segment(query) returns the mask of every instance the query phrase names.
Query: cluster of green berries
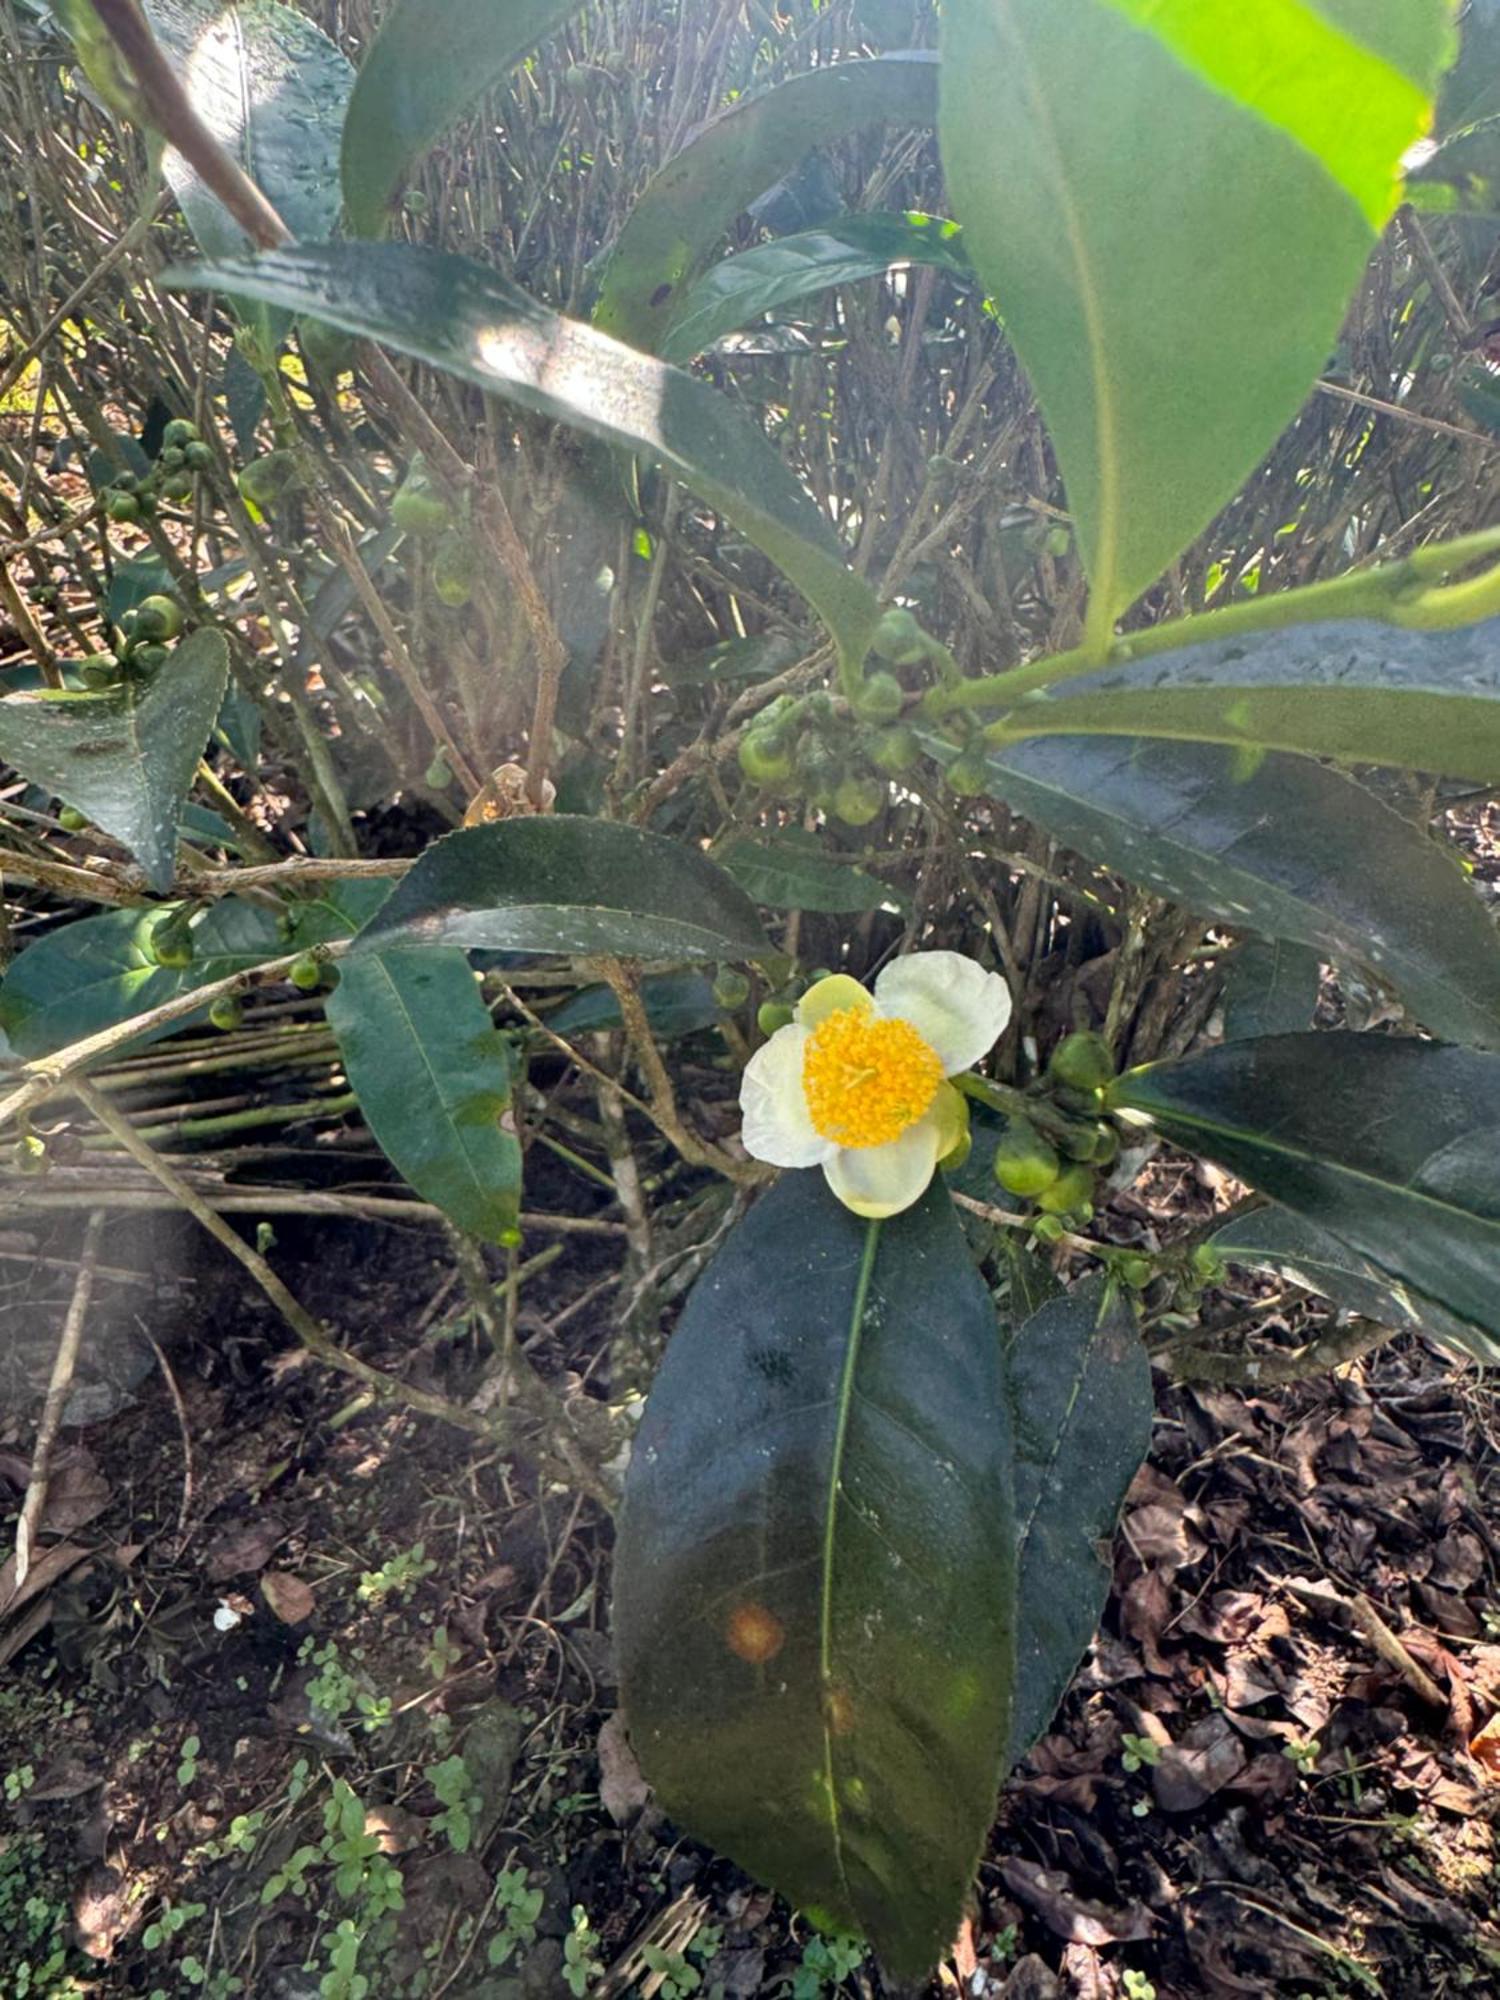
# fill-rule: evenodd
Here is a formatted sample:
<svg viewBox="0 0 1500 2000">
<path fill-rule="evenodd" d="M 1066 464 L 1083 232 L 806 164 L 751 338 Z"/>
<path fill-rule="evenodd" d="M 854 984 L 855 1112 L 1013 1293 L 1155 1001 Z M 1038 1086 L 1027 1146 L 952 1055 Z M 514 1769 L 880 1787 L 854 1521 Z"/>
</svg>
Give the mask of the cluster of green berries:
<svg viewBox="0 0 1500 2000">
<path fill-rule="evenodd" d="M 85 688 L 103 692 L 117 687 L 126 679 L 144 680 L 155 675 L 169 657 L 169 642 L 181 636 L 184 620 L 183 608 L 175 597 L 156 592 L 122 614 L 113 634 L 112 650 L 96 652 L 77 662 L 75 672 Z"/>
<path fill-rule="evenodd" d="M 142 478 L 127 471 L 116 474 L 104 490 L 104 506 L 110 520 L 120 524 L 134 524 L 155 514 L 159 500 L 178 505 L 192 498 L 196 477 L 210 468 L 213 462 L 212 450 L 202 439 L 196 426 L 187 419 L 173 419 L 166 425 L 157 459 L 150 472 Z"/>
<path fill-rule="evenodd" d="M 1067 1115 L 1049 1119 L 1047 1134 L 1025 1118 L 1011 1118 L 996 1148 L 993 1165 L 995 1178 L 1008 1193 L 1031 1200 L 1038 1210 L 1036 1233 L 1045 1240 L 1056 1240 L 1070 1224 L 1079 1225 L 1092 1218 L 1097 1170 L 1113 1162 L 1120 1144 L 1114 1125 L 1100 1115 L 1103 1088 L 1115 1074 L 1113 1057 L 1102 1037 L 1085 1030 L 1066 1036 L 1053 1052 L 1048 1065 L 1049 1096 L 1055 1111 Z"/>
</svg>

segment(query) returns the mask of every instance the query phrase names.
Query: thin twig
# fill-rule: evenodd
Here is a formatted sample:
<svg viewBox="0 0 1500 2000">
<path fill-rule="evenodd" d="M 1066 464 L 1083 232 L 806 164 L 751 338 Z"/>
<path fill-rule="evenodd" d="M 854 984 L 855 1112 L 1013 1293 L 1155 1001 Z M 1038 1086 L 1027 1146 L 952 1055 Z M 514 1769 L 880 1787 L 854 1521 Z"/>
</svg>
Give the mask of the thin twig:
<svg viewBox="0 0 1500 2000">
<path fill-rule="evenodd" d="M 94 1282 L 105 1216 L 102 1210 L 95 1208 L 86 1223 L 75 1284 L 60 1337 L 34 1447 L 25 1499 L 15 1538 L 15 1580 L 17 1589 L 24 1583 L 30 1568 L 33 1543 L 41 1527 L 49 1481 L 51 1453 L 72 1385 Z"/>
<path fill-rule="evenodd" d="M 194 1464 L 191 1434 L 183 1399 L 173 1371 L 161 1346 L 138 1319 L 141 1331 L 151 1347 L 165 1382 L 177 1418 L 184 1456 L 182 1492 L 176 1528 L 179 1545 L 185 1533 L 190 1511 L 194 1485 Z"/>
</svg>

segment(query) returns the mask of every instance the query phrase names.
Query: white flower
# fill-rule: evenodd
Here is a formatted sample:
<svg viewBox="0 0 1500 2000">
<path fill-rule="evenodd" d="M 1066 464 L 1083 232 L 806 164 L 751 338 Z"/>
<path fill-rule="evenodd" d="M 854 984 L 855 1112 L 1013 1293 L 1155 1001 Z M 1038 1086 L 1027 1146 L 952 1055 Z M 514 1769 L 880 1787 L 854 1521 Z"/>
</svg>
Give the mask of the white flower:
<svg viewBox="0 0 1500 2000">
<path fill-rule="evenodd" d="M 748 1063 L 741 1086 L 744 1143 L 751 1156 L 781 1167 L 821 1166 L 834 1193 L 856 1214 L 884 1218 L 910 1207 L 924 1192 L 940 1159 L 952 1150 L 966 1129 L 965 1101 L 946 1079 L 971 1068 L 992 1046 L 1010 1020 L 1011 996 L 1003 978 L 956 952 L 917 952 L 889 964 L 877 977 L 873 996 L 848 975 L 834 974 L 808 989 L 791 1023 L 777 1030 Z"/>
</svg>

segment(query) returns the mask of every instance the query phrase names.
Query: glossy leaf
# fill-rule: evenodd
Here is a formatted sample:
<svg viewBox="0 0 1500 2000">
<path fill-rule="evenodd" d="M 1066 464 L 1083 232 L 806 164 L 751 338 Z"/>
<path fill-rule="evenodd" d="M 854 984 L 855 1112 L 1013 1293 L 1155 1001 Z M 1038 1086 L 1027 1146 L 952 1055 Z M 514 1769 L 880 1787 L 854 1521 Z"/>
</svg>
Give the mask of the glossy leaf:
<svg viewBox="0 0 1500 2000">
<path fill-rule="evenodd" d="M 1321 989 L 1322 965 L 1318 950 L 1282 939 L 1251 940 L 1236 950 L 1228 960 L 1223 998 L 1224 1032 L 1226 1040 L 1310 1030 Z"/>
<path fill-rule="evenodd" d="M 1057 733 L 1140 735 L 1238 745 L 1418 769 L 1486 782 L 1500 780 L 1500 618 L 1443 631 L 1410 631 L 1367 620 L 1314 624 L 1163 652 L 1060 683 L 1025 699 L 1003 720 L 1018 738 Z"/>
<path fill-rule="evenodd" d="M 670 973 L 647 976 L 640 983 L 641 999 L 654 1034 L 663 1039 L 675 1039 L 715 1025 L 722 1011 L 715 1001 L 709 980 L 700 973 Z M 617 998 L 609 985 L 597 984 L 582 989 L 545 1017 L 553 1032 L 566 1038 L 595 1032 L 617 1030 L 624 1025 Z"/>
<path fill-rule="evenodd" d="M 228 677 L 228 651 L 221 633 L 203 627 L 176 646 L 156 676 L 145 684 L 133 679 L 106 693 L 18 695 L 0 701 L 0 757 L 30 781 L 76 809 L 131 850 L 153 888 L 164 891 L 173 878 L 179 815 L 221 705 Z"/>
<path fill-rule="evenodd" d="M 293 235 L 318 240 L 333 234 L 340 211 L 338 163 L 341 132 L 354 81 L 353 68 L 335 44 L 301 10 L 269 0 L 143 0 L 155 34 L 178 71 L 198 115 L 270 201 Z M 210 257 L 237 255 L 248 246 L 245 233 L 184 157 L 169 146 L 163 155 L 163 173 L 201 250 Z"/>
<path fill-rule="evenodd" d="M 1156 1064 L 1127 1073 L 1110 1088 L 1113 1107 L 1145 1116 L 1172 1142 L 1203 1153 L 1305 1219 L 1332 1233 L 1391 1277 L 1493 1336 L 1500 1330 L 1500 1055 L 1368 1034 L 1310 1034 L 1233 1043 L 1193 1060 Z"/>
<path fill-rule="evenodd" d="M 1450 52 L 1449 0 L 1375 0 L 1336 8 L 1286 0 L 1265 11 L 1222 0 L 955 0 L 943 10 L 942 145 L 948 185 L 969 253 L 1036 388 L 1053 437 L 1094 596 L 1090 612 L 1096 636 L 1169 565 L 1228 500 L 1299 408 L 1324 363 L 1376 236 L 1395 206 L 1399 159 L 1426 130 L 1436 81 Z"/>
<path fill-rule="evenodd" d="M 682 364 L 708 349 L 721 337 L 751 324 L 766 313 L 820 293 L 828 288 L 880 275 L 892 267 L 916 264 L 931 266 L 960 279 L 973 280 L 957 226 L 934 216 L 871 213 L 843 216 L 819 228 L 776 239 L 716 263 L 685 293 L 660 346 L 664 359 Z"/>
<path fill-rule="evenodd" d="M 151 927 L 179 905 L 164 904 L 107 911 L 61 925 L 20 952 L 0 980 L 0 1027 L 18 1056 L 29 1061 L 145 1012 L 185 992 L 252 967 L 287 951 L 273 910 L 227 898 L 191 918 L 194 957 L 186 968 L 160 967 L 147 944 Z M 160 1033 L 177 1033 L 187 1024 L 176 1020 Z"/>
<path fill-rule="evenodd" d="M 756 957 L 770 951 L 752 904 L 733 881 L 695 849 L 619 823 L 560 815 L 519 818 L 462 829 L 429 846 L 356 939 L 356 953 L 435 945 L 577 955 L 615 954 L 657 960 L 715 960 Z"/>
<path fill-rule="evenodd" d="M 736 836 L 719 855 L 719 863 L 758 905 L 779 909 L 795 909 L 834 914 L 856 914 L 885 906 L 902 907 L 906 899 L 900 890 L 884 883 L 850 863 L 839 862 L 830 846 L 810 834 L 800 839 L 790 832 L 775 840 Z"/>
<path fill-rule="evenodd" d="M 654 176 L 633 208 L 606 267 L 594 318 L 599 328 L 649 353 L 658 352 L 681 299 L 737 216 L 815 147 L 830 145 L 861 129 L 886 123 L 925 125 L 936 121 L 937 62 L 929 53 L 911 52 L 834 64 L 792 78 L 740 101 L 701 128 L 691 141 Z"/>
<path fill-rule="evenodd" d="M 1500 1342 L 1476 1327 L 1459 1320 L 1430 1299 L 1414 1293 L 1336 1237 L 1283 1207 L 1271 1205 L 1234 1218 L 1212 1236 L 1212 1245 L 1232 1264 L 1272 1271 L 1350 1311 L 1397 1330 L 1419 1332 L 1436 1341 L 1472 1353 L 1490 1365 L 1500 1365 Z"/>
<path fill-rule="evenodd" d="M 1366 967 L 1394 987 L 1424 1026 L 1447 1039 L 1500 1048 L 1500 933 L 1448 853 L 1437 842 L 1353 781 L 1307 760 L 1270 755 L 1245 771 L 1232 752 L 1212 746 L 1072 737 L 1041 740 L 1009 748 L 990 759 L 991 790 L 1013 808 L 1088 857 L 1206 916 L 1315 949 L 1338 963 Z"/>
<path fill-rule="evenodd" d="M 652 1390 L 631 1458 L 615 1560 L 615 1628 L 623 1701 L 636 1753 L 667 1814 L 800 1904 L 818 1906 L 838 1927 L 866 1934 L 891 1970 L 913 1977 L 931 1967 L 952 1939 L 994 1804 L 1010 1717 L 1014 1572 L 1009 1424 L 994 1311 L 940 1187 L 903 1215 L 872 1225 L 852 1217 L 815 1173 L 785 1175 L 731 1235 L 693 1292 Z"/>
<path fill-rule="evenodd" d="M 1111 1581 L 1110 1545 L 1126 1491 L 1149 1450 L 1153 1412 L 1150 1366 L 1133 1311 L 1119 1289 L 1098 1277 L 1042 1305 L 1006 1341 L 1005 1369 L 1014 1422 L 1018 1596 L 1016 1690 L 1008 1761 L 1017 1762 L 1046 1730 L 1098 1623 Z"/>
<path fill-rule="evenodd" d="M 578 0 L 400 0 L 386 14 L 361 66 L 342 133 L 342 187 L 350 231 L 363 237 L 381 234 L 389 207 L 423 153 L 460 119 L 540 41 L 577 9 Z"/>
<path fill-rule="evenodd" d="M 444 1211 L 459 1227 L 495 1244 L 517 1242 L 522 1166 L 519 1140 L 502 1122 L 510 1111 L 512 1068 L 506 1044 L 495 1030 L 463 951 L 448 949 L 365 954 L 344 960 L 339 983 L 326 1001 L 326 1015 L 339 1043 L 348 1082 L 381 1149 L 415 1191 Z"/>
<path fill-rule="evenodd" d="M 733 522 L 808 597 L 843 647 L 862 657 L 879 612 L 874 593 L 845 564 L 829 521 L 749 420 L 710 387 L 544 307 L 498 275 L 473 261 L 405 244 L 324 244 L 291 248 L 175 274 L 176 283 L 233 290 L 385 343 L 482 388 L 655 461 Z"/>
</svg>

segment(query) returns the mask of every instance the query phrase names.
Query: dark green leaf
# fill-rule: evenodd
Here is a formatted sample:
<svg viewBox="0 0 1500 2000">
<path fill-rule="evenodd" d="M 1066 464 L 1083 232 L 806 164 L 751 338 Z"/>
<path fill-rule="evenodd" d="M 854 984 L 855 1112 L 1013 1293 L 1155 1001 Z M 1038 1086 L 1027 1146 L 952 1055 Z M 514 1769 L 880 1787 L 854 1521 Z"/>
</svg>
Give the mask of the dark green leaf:
<svg viewBox="0 0 1500 2000">
<path fill-rule="evenodd" d="M 1317 949 L 1279 939 L 1250 941 L 1234 952 L 1228 962 L 1223 999 L 1224 1036 L 1228 1040 L 1310 1030 L 1321 987 L 1322 965 Z"/>
<path fill-rule="evenodd" d="M 771 908 L 838 914 L 855 914 L 885 906 L 900 907 L 905 901 L 900 891 L 877 880 L 854 865 L 837 861 L 828 845 L 809 835 L 800 839 L 789 833 L 779 839 L 756 840 L 746 836 L 735 837 L 718 855 L 720 864 L 757 904 Z"/>
<path fill-rule="evenodd" d="M 1182 648 L 1109 667 L 1027 697 L 1003 719 L 1017 737 L 1067 733 L 1135 735 L 1214 742 L 1419 769 L 1486 782 L 1500 780 L 1500 618 L 1453 630 L 1411 631 L 1368 620 L 1313 624 Z"/>
<path fill-rule="evenodd" d="M 1500 934 L 1449 855 L 1422 831 L 1347 778 L 1307 760 L 1269 755 L 1244 772 L 1232 752 L 1212 746 L 1072 737 L 1015 745 L 990 758 L 992 792 L 1074 849 L 1175 901 L 1226 922 L 1310 947 L 1343 964 L 1366 967 L 1395 987 L 1423 1024 L 1446 1039 L 1500 1047 Z"/>
<path fill-rule="evenodd" d="M 1421 206 L 1472 209 L 1493 212 L 1500 204 L 1500 9 L 1495 0 L 1467 0 L 1462 15 L 1459 59 L 1445 77 L 1439 99 L 1432 140 L 1408 166 L 1409 195 Z"/>
<path fill-rule="evenodd" d="M 1110 1088 L 1114 1107 L 1146 1116 L 1171 1141 L 1205 1154 L 1299 1215 L 1334 1234 L 1397 1281 L 1492 1335 L 1500 1329 L 1500 1055 L 1372 1035 L 1311 1034 L 1233 1043 L 1202 1057 L 1130 1071 Z"/>
<path fill-rule="evenodd" d="M 511 1107 L 511 1064 L 506 1044 L 495 1031 L 465 956 L 458 949 L 401 950 L 344 959 L 339 983 L 326 1001 L 326 1015 L 338 1040 L 348 1081 L 381 1148 L 412 1187 L 465 1230 L 496 1244 L 517 1241 L 522 1162 L 518 1138 L 501 1124 Z"/>
<path fill-rule="evenodd" d="M 660 347 L 665 360 L 686 363 L 728 333 L 739 330 L 766 313 L 835 286 L 877 276 L 895 265 L 922 264 L 936 267 L 957 278 L 972 280 L 973 273 L 961 246 L 961 231 L 952 223 L 931 216 L 869 213 L 842 217 L 818 229 L 780 238 L 714 264 L 683 297 Z"/>
<path fill-rule="evenodd" d="M 1240 485 L 1302 403 L 1325 361 L 1376 237 L 1395 206 L 1399 159 L 1425 132 L 1449 40 L 1448 0 L 1370 0 L 1338 11 L 1293 0 L 1265 18 L 1238 0 L 953 0 L 944 7 L 942 141 L 948 188 L 970 254 L 1035 385 L 1052 433 L 1093 592 L 1090 632 L 1102 643 L 1114 618 L 1187 546 Z"/>
<path fill-rule="evenodd" d="M 191 920 L 195 957 L 186 968 L 159 967 L 146 942 L 153 925 L 179 905 L 113 910 L 64 924 L 21 952 L 0 981 L 0 1026 L 18 1055 L 28 1061 L 141 1014 L 180 994 L 254 966 L 285 952 L 274 911 L 226 898 Z M 178 1033 L 185 1024 L 177 1020 L 159 1033 Z"/>
<path fill-rule="evenodd" d="M 675 1039 L 712 1026 L 721 1016 L 708 979 L 699 973 L 650 975 L 641 981 L 641 997 L 652 1031 L 663 1039 Z M 553 1032 L 565 1038 L 591 1032 L 618 1030 L 623 1024 L 619 1004 L 610 986 L 600 984 L 583 988 L 545 1018 Z"/>
<path fill-rule="evenodd" d="M 404 244 L 307 245 L 175 273 L 175 283 L 233 290 L 376 339 L 485 389 L 654 460 L 728 518 L 808 597 L 844 648 L 862 658 L 879 611 L 874 594 L 845 564 L 829 520 L 748 419 L 707 385 L 610 339 L 589 326 L 556 315 L 496 274 L 469 260 Z"/>
<path fill-rule="evenodd" d="M 183 81 L 197 114 L 266 196 L 294 236 L 318 240 L 332 235 L 339 216 L 338 160 L 341 131 L 355 76 L 345 56 L 303 12 L 270 0 L 144 0 L 152 27 Z M 179 152 L 168 146 L 162 169 L 201 250 L 210 257 L 235 256 L 247 247 L 245 233 Z"/>
<path fill-rule="evenodd" d="M 577 9 L 580 0 L 402 0 L 387 12 L 363 63 L 349 105 L 343 136 L 342 185 L 349 226 L 354 235 L 371 236 L 381 233 L 389 206 L 421 156 L 534 46 Z"/>
<path fill-rule="evenodd" d="M 179 814 L 220 707 L 228 677 L 228 651 L 222 634 L 203 627 L 176 646 L 154 679 L 144 685 L 134 679 L 107 693 L 19 695 L 0 701 L 0 756 L 23 776 L 81 812 L 133 852 L 153 888 L 164 891 L 173 879 Z"/>
<path fill-rule="evenodd" d="M 867 1225 L 846 1212 L 816 1173 L 786 1174 L 730 1237 L 692 1294 L 653 1388 L 633 1451 L 615 1559 L 615 1629 L 623 1699 L 635 1750 L 667 1813 L 800 1904 L 818 1906 L 839 1926 L 866 1934 L 892 1970 L 914 1977 L 932 1966 L 951 1940 L 991 1814 L 1011 1714 L 1014 1567 L 1009 1426 L 994 1311 L 940 1187 L 893 1221 Z"/>
<path fill-rule="evenodd" d="M 1150 1367 L 1131 1306 L 1119 1290 L 1101 1277 L 1048 1302 L 1014 1332 L 1005 1347 L 1005 1366 L 1014 1424 L 1018 1591 L 1016 1692 L 1008 1761 L 1017 1762 L 1044 1733 L 1098 1623 L 1111 1581 L 1110 1545 L 1124 1496 L 1150 1446 L 1153 1406 Z"/>
<path fill-rule="evenodd" d="M 359 936 L 356 952 L 435 944 L 573 955 L 616 954 L 658 960 L 714 960 L 756 957 L 770 951 L 752 904 L 733 881 L 695 849 L 619 823 L 558 815 L 519 818 L 459 830 L 428 847 Z"/>
<path fill-rule="evenodd" d="M 736 217 L 813 148 L 830 144 L 866 127 L 891 122 L 924 126 L 936 121 L 937 63 L 929 53 L 912 52 L 836 64 L 799 75 L 737 103 L 706 125 L 649 183 L 622 230 L 605 272 L 594 319 L 601 329 L 647 352 L 656 353 L 680 300 Z"/>
<path fill-rule="evenodd" d="M 1274 1272 L 1350 1311 L 1401 1331 L 1414 1331 L 1477 1356 L 1491 1365 L 1500 1365 L 1500 1342 L 1478 1328 L 1457 1319 L 1432 1300 L 1415 1294 L 1332 1234 L 1284 1208 L 1272 1204 L 1237 1217 L 1215 1232 L 1211 1243 L 1230 1263 Z"/>
</svg>

